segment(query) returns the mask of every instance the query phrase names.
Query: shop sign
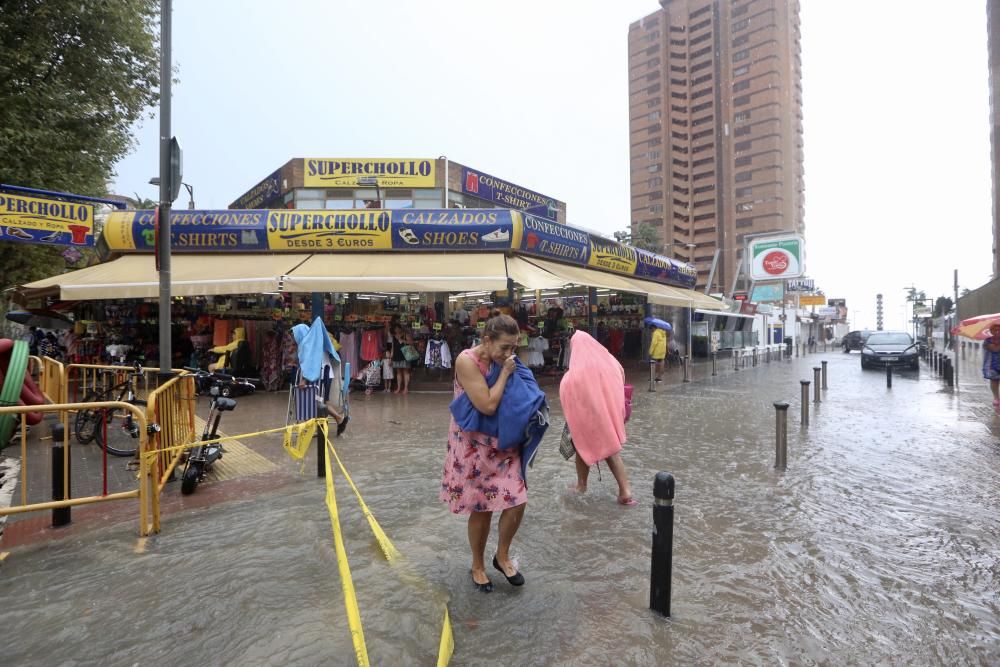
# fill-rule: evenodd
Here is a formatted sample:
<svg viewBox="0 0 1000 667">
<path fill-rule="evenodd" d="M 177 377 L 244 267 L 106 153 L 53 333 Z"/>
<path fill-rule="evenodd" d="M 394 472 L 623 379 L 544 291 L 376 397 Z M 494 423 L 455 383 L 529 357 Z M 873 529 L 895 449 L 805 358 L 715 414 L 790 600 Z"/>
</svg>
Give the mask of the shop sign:
<svg viewBox="0 0 1000 667">
<path fill-rule="evenodd" d="M 435 161 L 430 159 L 397 158 L 393 159 L 363 158 L 305 158 L 304 163 L 304 187 L 345 188 L 367 187 L 359 183 L 359 179 L 375 177 L 380 188 L 435 188 Z"/>
<path fill-rule="evenodd" d="M 590 235 L 586 232 L 564 225 L 545 220 L 529 214 L 516 215 L 521 221 L 520 243 L 516 248 L 528 254 L 583 265 L 587 265 L 590 251 Z"/>
<path fill-rule="evenodd" d="M 757 304 L 750 302 L 744 300 L 740 302 L 739 313 L 745 315 L 757 315 Z"/>
<path fill-rule="evenodd" d="M 634 275 L 639 278 L 648 279 L 660 282 L 664 282 L 691 287 L 695 285 L 697 278 L 697 271 L 693 266 L 641 249 L 635 249 L 636 257 L 636 267 Z"/>
<path fill-rule="evenodd" d="M 829 306 L 825 306 L 818 309 L 817 314 L 823 317 L 828 319 L 832 319 L 837 318 L 839 314 L 839 310 L 837 307 Z"/>
<path fill-rule="evenodd" d="M 273 210 L 267 213 L 267 247 L 273 251 L 360 250 L 382 250 L 391 248 L 390 224 L 391 212 L 386 210 L 364 209 L 335 211 L 323 210 L 295 210 Z"/>
<path fill-rule="evenodd" d="M 827 305 L 837 307 L 846 308 L 846 299 L 840 298 L 829 298 L 827 301 Z"/>
<path fill-rule="evenodd" d="M 815 290 L 814 280 L 810 278 L 801 278 L 787 281 L 787 292 L 811 292 Z"/>
<path fill-rule="evenodd" d="M 637 264 L 636 249 L 619 243 L 591 235 L 590 240 L 590 253 L 588 265 L 614 272 L 629 275 L 635 275 Z"/>
<path fill-rule="evenodd" d="M 804 244 L 801 237 L 797 235 L 787 235 L 776 237 L 762 237 L 754 239 L 749 242 L 748 250 L 750 259 L 750 280 L 778 280 L 801 277 L 803 270 Z"/>
<path fill-rule="evenodd" d="M 0 241 L 39 244 L 81 246 L 94 246 L 93 224 L 94 209 L 92 205 L 4 193 L 0 193 Z"/>
<path fill-rule="evenodd" d="M 799 306 L 825 306 L 826 302 L 826 296 L 821 294 L 819 295 L 799 295 Z"/>
<path fill-rule="evenodd" d="M 430 210 L 399 209 L 392 211 L 392 248 L 407 250 L 490 250 L 502 251 L 511 249 L 514 232 L 512 212 L 500 209 L 452 209 Z"/>
<path fill-rule="evenodd" d="M 268 176 L 242 195 L 229 205 L 229 209 L 254 209 L 269 208 L 271 204 L 279 199 L 281 195 L 280 177 L 281 173 L 280 169 Z"/>
<path fill-rule="evenodd" d="M 265 230 L 265 217 L 267 211 L 244 211 L 227 209 L 214 211 L 170 211 L 172 252 L 196 252 L 233 250 L 248 251 L 268 251 L 268 241 Z M 104 225 L 104 238 L 111 251 L 153 251 L 155 247 L 154 210 L 142 211 L 111 212 Z"/>
<path fill-rule="evenodd" d="M 556 222 L 558 211 L 557 204 L 555 199 L 478 171 L 463 167 L 462 174 L 462 193 L 470 195 L 494 203 L 506 208 L 514 209 L 534 216 Z"/>
<path fill-rule="evenodd" d="M 755 285 L 750 300 L 757 303 L 770 302 L 782 302 L 784 297 L 783 286 L 780 282 L 773 284 L 765 284 Z"/>
</svg>

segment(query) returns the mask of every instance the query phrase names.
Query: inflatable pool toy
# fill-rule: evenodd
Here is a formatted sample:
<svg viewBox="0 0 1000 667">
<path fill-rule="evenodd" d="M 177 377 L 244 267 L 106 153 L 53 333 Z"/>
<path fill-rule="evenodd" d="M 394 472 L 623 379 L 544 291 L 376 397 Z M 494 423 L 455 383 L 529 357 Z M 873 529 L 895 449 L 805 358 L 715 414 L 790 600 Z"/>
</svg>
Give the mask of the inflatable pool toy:
<svg viewBox="0 0 1000 667">
<path fill-rule="evenodd" d="M 27 371 L 29 352 L 28 344 L 24 341 L 14 341 L 10 339 L 0 339 L 0 406 L 7 407 L 17 405 L 41 405 L 45 403 L 45 398 Z M 18 416 L 13 414 L 0 415 L 0 449 L 10 440 L 19 421 Z M 26 415 L 26 424 L 35 425 L 42 421 L 42 412 L 31 412 Z"/>
</svg>

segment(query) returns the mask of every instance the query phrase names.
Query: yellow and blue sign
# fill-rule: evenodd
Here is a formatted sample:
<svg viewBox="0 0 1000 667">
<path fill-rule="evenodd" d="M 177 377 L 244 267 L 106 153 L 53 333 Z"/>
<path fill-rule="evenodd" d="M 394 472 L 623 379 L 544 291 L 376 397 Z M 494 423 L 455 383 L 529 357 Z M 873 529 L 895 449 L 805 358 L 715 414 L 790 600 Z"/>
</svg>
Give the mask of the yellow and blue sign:
<svg viewBox="0 0 1000 667">
<path fill-rule="evenodd" d="M 393 211 L 392 238 L 392 247 L 396 249 L 411 250 L 489 250 L 502 251 L 511 249 L 514 235 L 514 223 L 511 211 L 500 209 L 462 209 L 416 210 L 401 209 Z"/>
<path fill-rule="evenodd" d="M 573 228 L 507 209 L 362 209 L 326 210 L 282 209 L 182 211 L 171 212 L 172 251 L 177 252 L 332 252 L 369 251 L 458 252 L 499 252 L 529 255 L 583 267 L 591 267 L 671 285 L 692 288 L 698 275 L 692 266 Z M 103 241 L 111 252 L 152 252 L 155 246 L 154 211 L 111 212 L 104 226 Z"/>
<path fill-rule="evenodd" d="M 555 199 L 538 193 L 479 171 L 463 167 L 462 174 L 462 192 L 506 208 L 514 209 L 540 218 L 557 221 L 558 209 Z"/>
<path fill-rule="evenodd" d="M 355 188 L 366 187 L 358 179 L 375 178 L 380 188 L 435 188 L 435 161 L 431 159 L 409 158 L 380 159 L 376 158 L 305 158 L 304 163 L 304 187 Z"/>
<path fill-rule="evenodd" d="M 94 246 L 93 224 L 94 209 L 92 205 L 4 193 L 0 193 L 0 241 L 8 241 L 24 243 L 81 246 Z"/>
<path fill-rule="evenodd" d="M 617 273 L 628 275 L 635 275 L 638 261 L 636 248 L 591 235 L 590 240 L 590 253 L 587 265 Z"/>
<path fill-rule="evenodd" d="M 286 209 L 270 211 L 267 216 L 267 245 L 271 251 L 289 250 L 298 251 L 343 250 L 385 250 L 393 247 L 390 232 L 392 211 L 372 209 L 340 210 L 339 211 Z"/>
<path fill-rule="evenodd" d="M 522 222 L 521 242 L 513 247 L 528 254 L 550 259 L 586 266 L 590 255 L 590 236 L 587 232 L 527 214 L 518 214 Z"/>
</svg>

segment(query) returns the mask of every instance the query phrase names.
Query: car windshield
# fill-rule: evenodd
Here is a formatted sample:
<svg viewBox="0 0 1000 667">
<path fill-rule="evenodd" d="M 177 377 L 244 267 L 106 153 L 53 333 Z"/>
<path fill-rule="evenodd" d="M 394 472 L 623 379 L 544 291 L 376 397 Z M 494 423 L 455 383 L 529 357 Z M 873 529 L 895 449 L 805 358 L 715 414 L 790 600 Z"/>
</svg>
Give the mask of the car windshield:
<svg viewBox="0 0 1000 667">
<path fill-rule="evenodd" d="M 873 333 L 867 338 L 867 345 L 909 345 L 913 342 L 908 334 L 902 333 Z"/>
</svg>

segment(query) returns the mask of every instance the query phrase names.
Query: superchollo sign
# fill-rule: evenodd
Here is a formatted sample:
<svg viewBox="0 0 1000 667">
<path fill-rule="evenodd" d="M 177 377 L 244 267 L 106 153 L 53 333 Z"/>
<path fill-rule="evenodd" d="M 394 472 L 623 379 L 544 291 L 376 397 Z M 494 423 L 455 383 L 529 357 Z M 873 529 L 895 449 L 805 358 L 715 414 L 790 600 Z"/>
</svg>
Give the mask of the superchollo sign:
<svg viewBox="0 0 1000 667">
<path fill-rule="evenodd" d="M 0 192 L 0 241 L 8 241 L 24 243 L 81 246 L 94 246 L 93 226 L 94 205 L 63 201 Z"/>
<path fill-rule="evenodd" d="M 507 209 L 356 209 L 334 210 L 281 209 L 171 210 L 171 243 L 173 253 L 214 253 L 335 252 L 368 251 L 441 253 L 444 261 L 449 252 L 499 252 L 524 254 L 584 267 L 591 267 L 659 283 L 689 288 L 694 286 L 697 274 L 693 267 L 670 258 L 641 250 L 573 228 Z M 154 211 L 121 211 L 108 214 L 101 242 L 112 252 L 153 252 L 155 245 Z"/>
</svg>

